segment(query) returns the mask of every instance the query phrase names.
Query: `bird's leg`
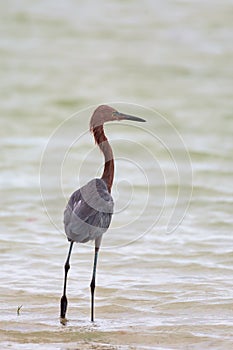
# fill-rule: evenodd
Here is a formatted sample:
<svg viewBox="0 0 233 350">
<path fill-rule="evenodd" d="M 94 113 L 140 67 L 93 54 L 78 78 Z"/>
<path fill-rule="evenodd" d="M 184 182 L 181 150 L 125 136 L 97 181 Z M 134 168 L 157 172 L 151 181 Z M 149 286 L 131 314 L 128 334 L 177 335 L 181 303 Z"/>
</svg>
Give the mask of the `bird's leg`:
<svg viewBox="0 0 233 350">
<path fill-rule="evenodd" d="M 60 305 L 60 319 L 62 324 L 65 324 L 66 322 L 66 321 L 65 317 L 67 308 L 68 300 L 67 302 L 66 292 L 67 278 L 68 272 L 70 268 L 70 263 L 69 263 L 72 250 L 73 244 L 75 242 L 71 241 L 68 254 L 67 259 L 64 266 L 65 273 L 64 278 L 64 283 L 63 294 L 61 298 Z"/>
<path fill-rule="evenodd" d="M 94 295 L 95 287 L 96 271 L 98 255 L 100 245 L 101 241 L 101 237 L 97 239 L 96 238 L 95 245 L 95 251 L 94 260 L 93 271 L 92 278 L 90 286 L 91 290 L 91 322 L 94 322 Z"/>
<path fill-rule="evenodd" d="M 92 278 L 90 286 L 91 290 L 91 321 L 94 322 L 94 298 L 95 284 L 96 270 L 97 262 L 99 247 L 95 247 L 95 254 L 94 258 L 93 273 Z"/>
</svg>

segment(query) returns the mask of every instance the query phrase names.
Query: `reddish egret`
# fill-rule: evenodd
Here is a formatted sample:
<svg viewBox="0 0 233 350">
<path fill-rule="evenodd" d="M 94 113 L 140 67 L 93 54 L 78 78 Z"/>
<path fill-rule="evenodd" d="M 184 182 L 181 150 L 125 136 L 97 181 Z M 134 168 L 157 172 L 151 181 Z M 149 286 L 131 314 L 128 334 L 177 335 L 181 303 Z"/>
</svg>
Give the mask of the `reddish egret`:
<svg viewBox="0 0 233 350">
<path fill-rule="evenodd" d="M 94 298 L 96 270 L 98 254 L 103 233 L 106 232 L 110 224 L 114 205 L 111 192 L 114 174 L 114 162 L 112 150 L 104 132 L 103 123 L 111 121 L 130 120 L 144 123 L 144 119 L 118 112 L 113 108 L 106 105 L 100 105 L 94 112 L 90 121 L 90 129 L 94 136 L 95 141 L 105 157 L 105 164 L 103 173 L 101 178 L 95 178 L 79 189 L 74 192 L 71 196 L 64 212 L 64 221 L 65 231 L 70 245 L 67 259 L 64 266 L 65 273 L 64 276 L 64 285 L 63 294 L 61 298 L 60 310 L 61 324 L 66 322 L 67 299 L 66 295 L 67 277 L 70 266 L 70 258 L 74 241 L 81 244 L 95 239 L 95 251 L 92 278 L 90 286 L 91 290 L 91 321 L 94 322 Z"/>
</svg>

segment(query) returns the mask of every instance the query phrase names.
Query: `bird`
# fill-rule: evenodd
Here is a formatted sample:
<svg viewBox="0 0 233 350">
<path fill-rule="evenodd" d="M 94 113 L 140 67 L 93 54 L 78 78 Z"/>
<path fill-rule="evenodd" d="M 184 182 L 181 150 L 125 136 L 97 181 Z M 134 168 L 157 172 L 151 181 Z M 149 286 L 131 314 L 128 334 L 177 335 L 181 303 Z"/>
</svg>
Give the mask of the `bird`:
<svg viewBox="0 0 233 350">
<path fill-rule="evenodd" d="M 94 137 L 96 143 L 104 156 L 104 168 L 101 178 L 95 178 L 91 180 L 86 184 L 74 192 L 70 197 L 64 212 L 64 228 L 69 244 L 68 255 L 64 267 L 64 280 L 63 293 L 60 302 L 60 322 L 64 325 L 67 323 L 66 314 L 68 303 L 66 292 L 68 272 L 70 268 L 70 259 L 74 243 L 85 243 L 89 241 L 95 241 L 95 247 L 92 277 L 90 285 L 91 295 L 91 322 L 94 322 L 94 299 L 96 272 L 98 256 L 103 234 L 107 231 L 111 222 L 114 207 L 114 203 L 111 192 L 114 176 L 114 159 L 112 149 L 105 134 L 103 125 L 107 122 L 127 120 L 139 122 L 145 122 L 145 119 L 119 112 L 115 109 L 107 105 L 100 105 L 94 111 L 90 120 L 90 130 Z"/>
</svg>

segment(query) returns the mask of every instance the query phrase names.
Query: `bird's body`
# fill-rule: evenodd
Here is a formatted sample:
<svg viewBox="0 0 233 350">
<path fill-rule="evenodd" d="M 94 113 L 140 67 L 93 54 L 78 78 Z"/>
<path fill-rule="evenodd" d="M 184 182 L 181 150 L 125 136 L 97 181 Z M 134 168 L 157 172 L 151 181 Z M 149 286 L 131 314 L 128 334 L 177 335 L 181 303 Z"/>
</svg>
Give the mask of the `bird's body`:
<svg viewBox="0 0 233 350">
<path fill-rule="evenodd" d="M 91 240 L 95 240 L 95 253 L 92 278 L 90 286 L 91 288 L 91 321 L 94 321 L 94 298 L 96 270 L 98 254 L 101 242 L 102 236 L 107 230 L 111 222 L 114 204 L 111 192 L 114 176 L 114 162 L 113 153 L 110 145 L 104 132 L 103 125 L 106 122 L 119 120 L 129 120 L 141 122 L 145 121 L 144 119 L 120 113 L 113 108 L 105 105 L 100 105 L 94 112 L 90 121 L 90 129 L 93 134 L 95 141 L 102 152 L 104 156 L 105 162 L 104 170 L 101 178 L 95 178 L 79 189 L 74 192 L 71 196 L 64 212 L 64 222 L 65 230 L 70 246 L 67 259 L 64 267 L 65 271 L 64 285 L 63 294 L 61 300 L 61 310 L 60 315 L 62 324 L 66 323 L 65 315 L 67 308 L 67 300 L 66 293 L 67 277 L 70 266 L 69 262 L 74 242 L 79 243 L 85 243 Z"/>
<path fill-rule="evenodd" d="M 64 213 L 64 222 L 65 230 L 68 240 L 79 243 L 85 243 L 90 240 L 94 240 L 102 236 L 104 232 L 106 232 L 110 224 L 113 211 L 113 198 L 109 192 L 106 184 L 103 179 L 96 178 L 90 181 L 71 195 Z"/>
</svg>

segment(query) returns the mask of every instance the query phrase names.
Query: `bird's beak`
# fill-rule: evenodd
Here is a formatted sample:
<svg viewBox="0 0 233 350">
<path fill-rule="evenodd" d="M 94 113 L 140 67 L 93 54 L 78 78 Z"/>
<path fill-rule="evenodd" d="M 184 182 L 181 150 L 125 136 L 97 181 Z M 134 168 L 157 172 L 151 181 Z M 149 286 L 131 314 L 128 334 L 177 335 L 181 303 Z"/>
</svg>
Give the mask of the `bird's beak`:
<svg viewBox="0 0 233 350">
<path fill-rule="evenodd" d="M 146 120 L 145 119 L 130 115 L 122 113 L 116 111 L 115 113 L 114 111 L 114 115 L 117 119 L 118 120 L 128 120 L 140 122 L 146 122 Z"/>
</svg>

